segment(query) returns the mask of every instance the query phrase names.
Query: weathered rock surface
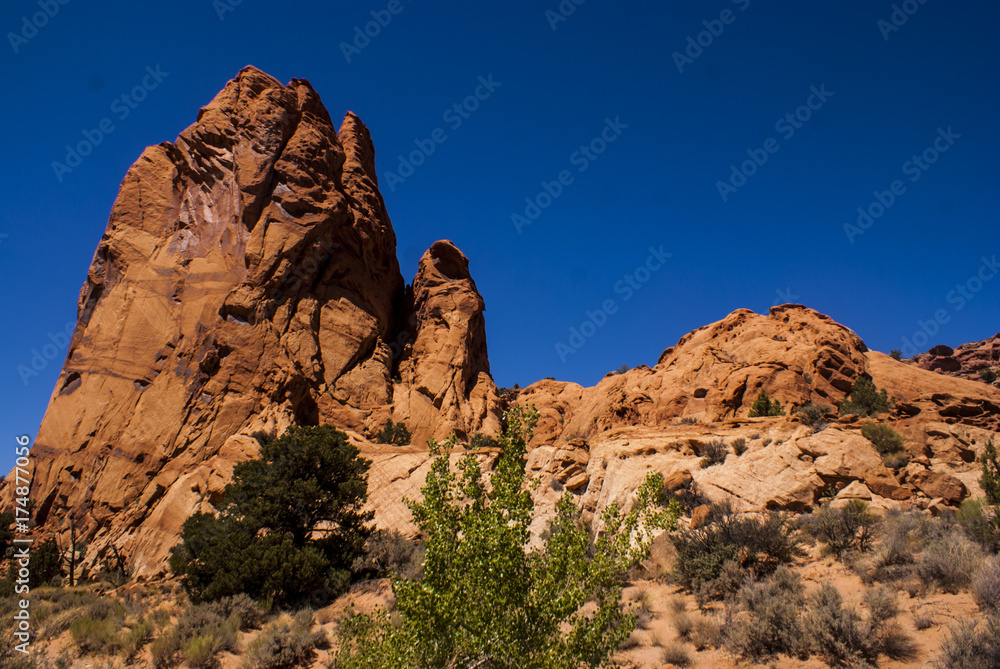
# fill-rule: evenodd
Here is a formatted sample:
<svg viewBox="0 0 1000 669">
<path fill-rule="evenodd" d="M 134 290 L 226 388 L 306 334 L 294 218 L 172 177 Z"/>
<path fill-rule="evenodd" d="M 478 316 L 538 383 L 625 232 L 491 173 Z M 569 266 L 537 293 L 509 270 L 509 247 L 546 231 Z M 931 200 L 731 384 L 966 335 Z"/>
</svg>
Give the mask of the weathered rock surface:
<svg viewBox="0 0 1000 669">
<path fill-rule="evenodd" d="M 395 254 L 395 235 L 377 184 L 374 149 L 368 129 L 350 112 L 337 130 L 310 83 L 296 79 L 285 86 L 257 69 L 247 67 L 210 102 L 176 141 L 147 148 L 125 176 L 80 297 L 78 320 L 65 364 L 33 448 L 38 522 L 48 531 L 66 532 L 71 521 L 91 548 L 89 558 L 105 554 L 112 540 L 141 574 L 158 571 L 186 516 L 217 498 L 235 462 L 253 455 L 252 431 L 282 432 L 289 424 L 334 423 L 360 440 L 393 410 L 396 393 L 406 398 L 399 410 L 419 436 L 497 431 L 496 392 L 487 364 L 483 304 L 461 253 L 448 242 L 434 245 L 414 285 L 416 344 L 403 356 L 402 382 L 392 383 L 399 356 L 391 349 L 406 327 L 404 284 Z M 417 407 L 414 395 L 429 399 Z"/>
<path fill-rule="evenodd" d="M 937 345 L 926 352 L 917 355 L 906 361 L 921 368 L 952 376 L 980 381 L 982 371 L 992 370 L 1000 375 L 1000 332 L 992 337 L 982 341 L 963 344 L 954 349 L 945 345 Z"/>
</svg>

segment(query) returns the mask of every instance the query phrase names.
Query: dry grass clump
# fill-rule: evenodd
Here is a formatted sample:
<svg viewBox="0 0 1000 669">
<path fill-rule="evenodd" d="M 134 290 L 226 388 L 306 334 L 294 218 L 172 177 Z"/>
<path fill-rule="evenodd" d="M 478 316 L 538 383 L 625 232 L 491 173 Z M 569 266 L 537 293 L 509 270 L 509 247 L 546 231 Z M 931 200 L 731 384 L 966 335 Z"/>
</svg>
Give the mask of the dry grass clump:
<svg viewBox="0 0 1000 669">
<path fill-rule="evenodd" d="M 312 631 L 312 611 L 306 610 L 300 612 L 293 617 L 287 614 L 282 615 L 278 620 L 267 626 L 251 644 L 247 650 L 242 669 L 291 669 L 295 667 L 308 665 L 314 657 L 316 648 L 324 648 L 328 646 L 328 640 L 323 630 Z"/>
</svg>

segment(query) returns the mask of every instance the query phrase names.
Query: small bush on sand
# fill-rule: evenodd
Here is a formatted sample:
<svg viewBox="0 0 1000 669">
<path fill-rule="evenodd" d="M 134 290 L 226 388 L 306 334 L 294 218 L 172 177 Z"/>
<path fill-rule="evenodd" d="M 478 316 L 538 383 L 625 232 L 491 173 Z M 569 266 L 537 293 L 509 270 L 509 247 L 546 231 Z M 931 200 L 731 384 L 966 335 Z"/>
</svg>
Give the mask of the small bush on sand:
<svg viewBox="0 0 1000 669">
<path fill-rule="evenodd" d="M 712 506 L 705 525 L 695 529 L 686 529 L 670 536 L 678 554 L 675 566 L 674 575 L 677 582 L 697 595 L 701 601 L 721 598 L 739 589 L 747 578 L 758 579 L 773 573 L 780 565 L 790 562 L 798 550 L 798 541 L 786 518 L 776 512 L 761 516 L 738 515 L 729 504 Z"/>
<path fill-rule="evenodd" d="M 811 651 L 818 655 L 831 666 L 857 666 L 863 663 L 874 664 L 879 654 L 885 654 L 894 659 L 910 659 L 916 653 L 912 642 L 895 621 L 898 610 L 894 592 L 882 586 L 870 590 L 866 593 L 865 602 L 868 613 L 864 619 L 853 607 L 845 606 L 838 590 L 831 583 L 825 583 L 808 598 L 808 609 L 803 619 L 805 638 Z"/>
<path fill-rule="evenodd" d="M 725 643 L 732 652 L 755 661 L 773 657 L 778 654 L 799 655 L 803 654 L 801 614 L 804 601 L 803 588 L 797 575 L 782 565 L 769 579 L 743 587 L 738 594 L 735 607 L 726 613 L 731 623 L 726 626 Z"/>
<path fill-rule="evenodd" d="M 285 615 L 269 626 L 249 645 L 242 669 L 292 669 L 302 666 L 308 666 L 314 657 L 316 648 L 325 648 L 328 644 L 325 632 L 321 630 L 312 631 L 312 612 L 304 609 L 293 617 Z"/>
<path fill-rule="evenodd" d="M 703 451 L 703 456 L 700 462 L 701 469 L 708 468 L 715 465 L 724 463 L 727 455 L 727 451 L 725 443 L 722 439 L 713 439 L 707 443 Z"/>
<path fill-rule="evenodd" d="M 876 516 L 869 511 L 867 503 L 861 500 L 849 500 L 843 507 L 833 508 L 830 504 L 826 504 L 815 513 L 811 528 L 814 536 L 826 544 L 827 549 L 839 557 L 851 551 L 865 552 L 870 548 L 877 520 Z"/>
<path fill-rule="evenodd" d="M 942 669 L 992 669 L 1000 666 L 1000 617 L 992 614 L 982 618 L 961 620 L 949 629 L 949 634 L 943 643 L 936 666 Z"/>
<path fill-rule="evenodd" d="M 972 579 L 972 590 L 976 601 L 982 611 L 994 614 L 1000 612 L 1000 556 L 991 556 L 979 566 Z"/>
</svg>

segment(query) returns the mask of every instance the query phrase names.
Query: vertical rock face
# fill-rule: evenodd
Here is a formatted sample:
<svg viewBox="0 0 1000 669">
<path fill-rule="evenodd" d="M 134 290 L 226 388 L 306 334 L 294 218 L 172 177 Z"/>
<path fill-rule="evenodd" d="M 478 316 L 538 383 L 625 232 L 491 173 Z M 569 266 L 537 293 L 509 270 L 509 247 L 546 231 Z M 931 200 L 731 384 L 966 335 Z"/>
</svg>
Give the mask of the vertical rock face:
<svg viewBox="0 0 1000 669">
<path fill-rule="evenodd" d="M 424 254 L 406 300 L 407 342 L 398 365 L 399 379 L 394 395 L 394 411 L 402 420 L 415 427 L 414 441 L 421 444 L 428 437 L 445 437 L 449 426 L 456 426 L 458 437 L 470 437 L 476 431 L 495 433 L 500 429 L 496 388 L 490 375 L 484 316 L 485 305 L 469 272 L 469 260 L 449 241 L 438 241 Z"/>
<path fill-rule="evenodd" d="M 374 149 L 368 129 L 350 112 L 338 130 L 309 82 L 294 79 L 286 86 L 255 68 L 246 68 L 215 97 L 176 140 L 148 148 L 126 174 L 80 296 L 77 325 L 66 361 L 34 445 L 36 515 L 45 530 L 64 531 L 71 520 L 97 555 L 112 541 L 136 562 L 139 572 L 158 570 L 185 517 L 203 505 L 216 501 L 234 462 L 254 455 L 256 441 L 243 436 L 255 430 L 281 432 L 290 424 L 333 423 L 357 436 L 393 410 L 393 356 L 389 343 L 397 339 L 406 321 L 404 284 L 395 254 L 395 235 L 377 184 Z M 415 317 L 414 343 L 401 364 L 404 415 L 414 417 L 425 435 L 497 427 L 495 393 L 486 359 L 483 302 L 469 276 L 465 257 L 448 242 L 430 251 L 412 290 Z M 468 369 L 448 369 L 449 364 L 469 364 Z"/>
</svg>

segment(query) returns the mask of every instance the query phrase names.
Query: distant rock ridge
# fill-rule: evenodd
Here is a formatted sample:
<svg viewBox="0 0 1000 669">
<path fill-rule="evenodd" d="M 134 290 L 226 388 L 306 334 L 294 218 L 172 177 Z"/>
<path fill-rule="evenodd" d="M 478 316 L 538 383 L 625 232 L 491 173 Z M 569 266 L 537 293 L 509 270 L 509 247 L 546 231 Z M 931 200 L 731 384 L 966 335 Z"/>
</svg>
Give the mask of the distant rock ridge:
<svg viewBox="0 0 1000 669">
<path fill-rule="evenodd" d="M 981 341 L 967 343 L 954 348 L 944 345 L 933 346 L 929 351 L 917 355 L 907 361 L 922 368 L 949 375 L 978 381 L 982 379 L 981 373 L 987 370 L 992 370 L 1000 376 L 1000 332 L 991 337 Z"/>
</svg>

